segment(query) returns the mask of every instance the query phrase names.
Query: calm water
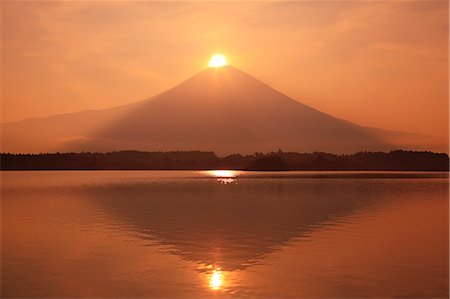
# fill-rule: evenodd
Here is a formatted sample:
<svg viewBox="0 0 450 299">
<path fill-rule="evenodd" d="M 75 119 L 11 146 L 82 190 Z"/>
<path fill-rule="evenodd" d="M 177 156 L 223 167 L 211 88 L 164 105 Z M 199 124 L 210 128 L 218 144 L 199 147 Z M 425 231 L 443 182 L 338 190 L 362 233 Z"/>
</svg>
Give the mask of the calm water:
<svg viewBox="0 0 450 299">
<path fill-rule="evenodd" d="M 178 171 L 122 171 L 68 172 L 2 172 L 1 214 L 2 222 L 1 263 L 2 297 L 147 297 L 180 298 L 259 297 L 263 298 L 372 297 L 448 297 L 448 174 L 428 173 L 329 173 L 299 172 L 265 173 Z"/>
</svg>

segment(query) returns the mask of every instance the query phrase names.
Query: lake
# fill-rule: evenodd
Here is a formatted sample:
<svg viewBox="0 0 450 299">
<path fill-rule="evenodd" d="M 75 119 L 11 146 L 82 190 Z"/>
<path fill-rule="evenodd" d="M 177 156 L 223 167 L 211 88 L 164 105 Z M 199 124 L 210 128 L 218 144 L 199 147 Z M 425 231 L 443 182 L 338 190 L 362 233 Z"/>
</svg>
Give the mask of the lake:
<svg viewBox="0 0 450 299">
<path fill-rule="evenodd" d="M 1 172 L 1 271 L 2 297 L 126 297 L 169 298 L 310 298 L 449 297 L 448 273 L 448 241 L 449 186 L 447 173 L 409 172 L 271 172 L 207 171 L 26 171 L 20 172 Z"/>
</svg>

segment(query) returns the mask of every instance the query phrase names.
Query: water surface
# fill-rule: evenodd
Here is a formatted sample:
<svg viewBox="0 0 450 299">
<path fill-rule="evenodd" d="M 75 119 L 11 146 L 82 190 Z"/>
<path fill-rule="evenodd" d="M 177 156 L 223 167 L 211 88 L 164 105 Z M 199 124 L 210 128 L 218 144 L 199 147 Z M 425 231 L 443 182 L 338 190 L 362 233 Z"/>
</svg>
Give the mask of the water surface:
<svg viewBox="0 0 450 299">
<path fill-rule="evenodd" d="M 34 172 L 2 172 L 1 214 L 2 218 L 1 267 L 2 297 L 113 297 L 194 298 L 238 297 L 265 298 L 448 297 L 448 180 L 447 173 L 395 172 L 281 172 L 189 171 L 38 171 Z"/>
</svg>

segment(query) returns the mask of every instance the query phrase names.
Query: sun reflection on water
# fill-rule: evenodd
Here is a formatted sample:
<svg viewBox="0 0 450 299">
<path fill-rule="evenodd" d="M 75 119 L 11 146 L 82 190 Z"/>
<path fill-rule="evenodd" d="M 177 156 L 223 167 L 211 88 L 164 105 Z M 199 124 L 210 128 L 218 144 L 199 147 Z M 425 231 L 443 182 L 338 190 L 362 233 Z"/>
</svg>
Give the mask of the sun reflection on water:
<svg viewBox="0 0 450 299">
<path fill-rule="evenodd" d="M 231 170 L 209 170 L 211 171 L 206 171 L 206 174 L 217 179 L 217 181 L 223 184 L 228 184 L 233 183 L 236 181 L 236 177 L 241 173 L 241 171 Z"/>
<path fill-rule="evenodd" d="M 208 171 L 208 174 L 214 177 L 227 178 L 233 178 L 237 176 L 238 172 L 239 171 L 231 170 L 210 170 L 212 171 Z"/>
<path fill-rule="evenodd" d="M 219 267 L 218 268 L 214 270 L 209 279 L 209 287 L 213 290 L 220 290 L 223 284 L 223 274 Z"/>
</svg>

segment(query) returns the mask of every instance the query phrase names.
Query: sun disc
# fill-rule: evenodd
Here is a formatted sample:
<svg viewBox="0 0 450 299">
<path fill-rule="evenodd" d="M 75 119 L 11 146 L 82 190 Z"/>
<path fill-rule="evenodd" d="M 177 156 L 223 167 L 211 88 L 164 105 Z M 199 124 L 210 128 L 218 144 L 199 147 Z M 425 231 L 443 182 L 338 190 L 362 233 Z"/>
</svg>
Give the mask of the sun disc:
<svg viewBox="0 0 450 299">
<path fill-rule="evenodd" d="M 220 54 L 216 54 L 211 57 L 211 58 L 208 65 L 210 66 L 208 67 L 220 67 L 225 66 L 227 65 L 227 61 L 225 57 L 226 56 L 224 56 Z"/>
</svg>

